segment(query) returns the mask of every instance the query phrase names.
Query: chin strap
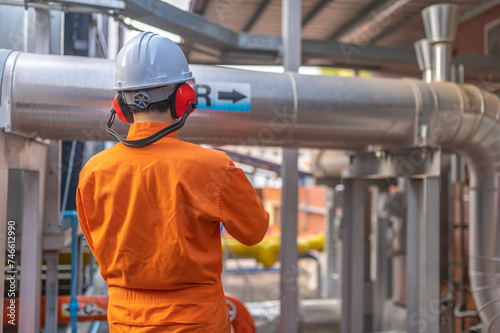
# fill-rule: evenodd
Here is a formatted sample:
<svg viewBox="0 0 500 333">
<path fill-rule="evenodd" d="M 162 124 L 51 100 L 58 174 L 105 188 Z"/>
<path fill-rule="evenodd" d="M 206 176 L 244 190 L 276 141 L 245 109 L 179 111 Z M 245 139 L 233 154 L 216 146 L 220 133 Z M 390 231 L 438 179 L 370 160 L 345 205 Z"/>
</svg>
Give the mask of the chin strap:
<svg viewBox="0 0 500 333">
<path fill-rule="evenodd" d="M 119 141 L 126 146 L 132 148 L 140 148 L 145 147 L 154 143 L 164 137 L 178 130 L 184 126 L 186 120 L 189 115 L 196 107 L 196 103 L 192 102 L 186 109 L 182 117 L 175 123 L 166 127 L 159 131 L 145 138 L 136 140 L 130 140 L 122 138 L 118 133 L 111 128 L 115 120 L 116 112 L 114 108 L 110 110 L 111 115 L 106 125 L 106 131 L 113 136 Z"/>
</svg>

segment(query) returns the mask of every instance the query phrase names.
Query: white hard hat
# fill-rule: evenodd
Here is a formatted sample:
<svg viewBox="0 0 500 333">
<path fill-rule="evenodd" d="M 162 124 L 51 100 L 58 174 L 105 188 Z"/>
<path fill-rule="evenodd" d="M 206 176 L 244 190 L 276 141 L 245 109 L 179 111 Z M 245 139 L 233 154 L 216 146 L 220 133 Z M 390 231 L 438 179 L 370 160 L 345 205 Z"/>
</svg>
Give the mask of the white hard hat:
<svg viewBox="0 0 500 333">
<path fill-rule="evenodd" d="M 122 47 L 117 56 L 115 65 L 116 67 L 115 79 L 116 79 L 114 90 L 121 91 L 145 89 L 186 82 L 194 85 L 194 78 L 183 53 L 179 46 L 168 38 L 149 32 L 143 32 L 132 39 Z"/>
</svg>

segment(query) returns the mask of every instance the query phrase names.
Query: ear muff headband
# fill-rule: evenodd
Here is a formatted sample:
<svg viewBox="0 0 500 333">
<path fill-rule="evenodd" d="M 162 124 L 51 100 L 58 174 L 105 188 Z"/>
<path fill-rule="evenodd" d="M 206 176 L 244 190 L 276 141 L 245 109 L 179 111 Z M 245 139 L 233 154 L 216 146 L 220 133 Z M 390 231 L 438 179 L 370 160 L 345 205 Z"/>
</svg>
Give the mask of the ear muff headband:
<svg viewBox="0 0 500 333">
<path fill-rule="evenodd" d="M 140 148 L 145 147 L 154 143 L 164 137 L 178 130 L 184 126 L 186 120 L 189 115 L 196 107 L 196 103 L 192 101 L 192 103 L 188 105 L 179 121 L 173 124 L 168 126 L 157 132 L 145 138 L 137 140 L 130 140 L 124 139 L 115 131 L 111 128 L 114 122 L 116 114 L 118 114 L 115 109 L 111 109 L 111 115 L 106 125 L 106 130 L 123 144 L 128 147 L 133 148 Z"/>
<path fill-rule="evenodd" d="M 191 104 L 196 102 L 196 95 L 194 89 L 190 85 L 183 83 L 177 87 L 176 91 L 169 97 L 169 101 L 171 114 L 174 119 L 178 119 L 182 118 L 185 112 Z"/>
<path fill-rule="evenodd" d="M 115 97 L 113 101 L 113 106 L 116 113 L 119 119 L 126 123 L 131 124 L 134 122 L 132 113 L 131 112 L 121 92 L 118 92 Z"/>
</svg>

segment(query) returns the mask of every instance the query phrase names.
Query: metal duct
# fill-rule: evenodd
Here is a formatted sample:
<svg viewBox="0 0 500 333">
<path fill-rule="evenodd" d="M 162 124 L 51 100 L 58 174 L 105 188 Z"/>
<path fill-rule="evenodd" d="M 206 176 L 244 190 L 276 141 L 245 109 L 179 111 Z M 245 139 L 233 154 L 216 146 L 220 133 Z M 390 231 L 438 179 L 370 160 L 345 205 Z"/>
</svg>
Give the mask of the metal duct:
<svg viewBox="0 0 500 333">
<path fill-rule="evenodd" d="M 411 80 L 346 78 L 251 72 L 215 67 L 191 66 L 199 82 L 242 82 L 251 84 L 251 113 L 197 110 L 180 134 L 182 138 L 193 141 L 217 144 L 249 144 L 332 148 L 341 149 L 361 149 L 373 145 L 408 147 L 416 143 L 417 114 L 426 112 L 430 115 L 428 142 L 463 153 L 471 171 L 470 204 L 470 276 L 476 303 L 487 333 L 500 332 L 500 253 L 499 238 L 500 214 L 500 100 L 496 96 L 471 85 L 459 85 L 447 82 L 425 83 Z M 105 60 L 20 53 L 13 52 L 6 59 L 1 86 L 0 127 L 24 133 L 34 133 L 46 138 L 91 140 L 110 139 L 103 130 L 113 95 L 113 63 Z"/>
<path fill-rule="evenodd" d="M 222 144 L 360 149 L 371 143 L 389 146 L 412 146 L 414 142 L 414 125 L 416 114 L 416 91 L 413 82 L 382 79 L 343 78 L 331 76 L 304 76 L 290 73 L 278 74 L 264 73 L 209 66 L 190 66 L 200 86 L 204 83 L 222 82 L 226 85 L 233 83 L 248 83 L 251 87 L 251 112 L 229 112 L 197 110 L 188 119 L 187 124 L 179 133 L 180 138 L 194 142 L 218 145 Z M 109 140 L 113 139 L 104 130 L 113 97 L 114 65 L 113 61 L 76 57 L 33 54 L 13 52 L 7 59 L 3 76 L 0 126 L 13 131 L 36 135 L 46 138 L 72 140 Z M 127 125 L 117 123 L 122 134 L 126 133 Z"/>
<path fill-rule="evenodd" d="M 432 47 L 431 54 L 433 81 L 449 81 L 451 69 L 452 48 L 456 35 L 458 24 L 460 10 L 459 6 L 448 4 L 437 4 L 425 8 L 422 12 L 422 17 L 427 38 Z"/>
</svg>

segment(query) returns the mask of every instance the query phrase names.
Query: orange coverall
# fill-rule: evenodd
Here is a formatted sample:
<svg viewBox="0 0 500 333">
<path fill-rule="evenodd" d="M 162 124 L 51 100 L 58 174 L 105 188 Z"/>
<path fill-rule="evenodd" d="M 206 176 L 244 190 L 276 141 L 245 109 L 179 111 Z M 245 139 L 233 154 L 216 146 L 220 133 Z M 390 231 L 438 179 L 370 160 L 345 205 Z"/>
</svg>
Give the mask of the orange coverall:
<svg viewBox="0 0 500 333">
<path fill-rule="evenodd" d="M 220 278 L 222 263 L 220 232 L 220 221 L 234 238 L 247 245 L 252 245 L 261 241 L 267 231 L 269 216 L 242 170 L 236 167 L 225 153 L 205 148 L 178 139 L 174 133 L 149 146 L 137 149 L 118 144 L 94 156 L 81 170 L 76 200 L 80 225 L 89 246 L 100 265 L 100 273 L 107 282 L 109 294 L 108 317 L 111 332 L 230 332 L 230 325 Z M 167 125 L 157 122 L 131 124 L 127 139 L 138 139 L 151 135 Z"/>
</svg>

